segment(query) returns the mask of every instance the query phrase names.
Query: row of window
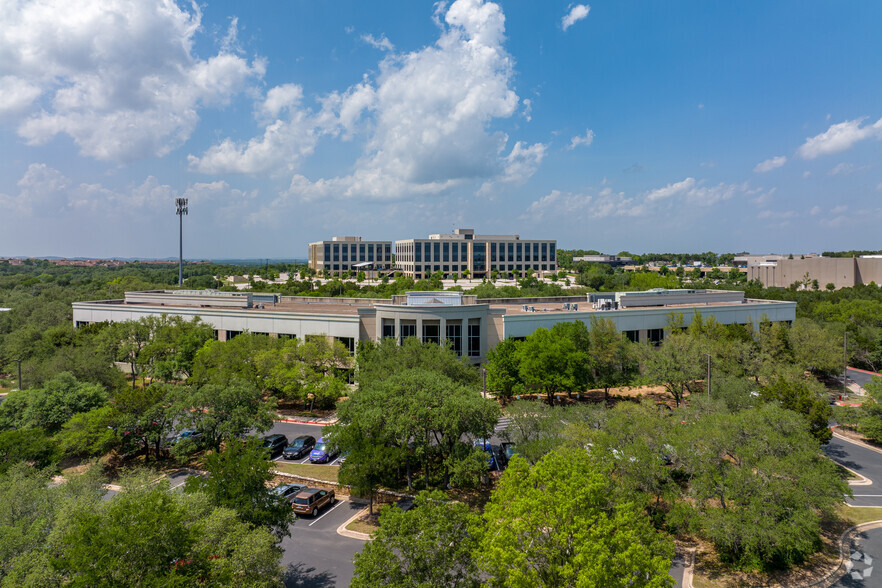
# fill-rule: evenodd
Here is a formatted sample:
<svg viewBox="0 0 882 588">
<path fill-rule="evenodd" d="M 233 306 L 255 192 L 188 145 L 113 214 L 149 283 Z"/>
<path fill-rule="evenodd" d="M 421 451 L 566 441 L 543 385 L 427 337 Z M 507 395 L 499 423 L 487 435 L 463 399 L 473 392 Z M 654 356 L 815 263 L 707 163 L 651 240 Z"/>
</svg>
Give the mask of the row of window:
<svg viewBox="0 0 882 588">
<path fill-rule="evenodd" d="M 470 357 L 477 357 L 481 355 L 480 324 L 475 323 L 467 325 L 465 354 Z M 445 340 L 450 342 L 452 351 L 461 356 L 464 352 L 463 343 L 463 324 L 450 322 L 446 324 Z M 423 323 L 422 327 L 421 342 L 441 344 L 440 329 L 440 324 Z M 410 323 L 400 323 L 400 340 L 409 337 L 417 337 L 416 324 Z M 396 338 L 395 325 L 391 320 L 383 323 L 382 334 L 383 338 Z"/>
<path fill-rule="evenodd" d="M 455 274 L 463 272 L 467 270 L 467 266 L 448 265 L 434 264 L 416 264 L 411 267 L 407 267 L 401 264 L 396 264 L 396 268 L 402 271 L 414 272 L 418 276 L 427 276 L 439 271 L 445 274 L 453 273 Z M 491 264 L 490 271 L 509 272 L 522 272 L 532 268 L 535 271 L 554 271 L 556 267 L 552 264 L 535 264 Z M 477 264 L 474 271 L 479 272 Z M 487 268 L 482 268 L 480 271 L 484 272 Z"/>
<path fill-rule="evenodd" d="M 390 243 L 385 244 L 379 243 L 326 243 L 324 246 L 324 260 L 326 264 L 331 261 L 338 262 L 391 261 L 392 257 L 392 247 Z"/>
<path fill-rule="evenodd" d="M 486 249 L 489 244 L 489 254 L 491 262 L 515 262 L 541 262 L 556 261 L 556 244 L 552 242 L 536 242 L 532 243 L 522 242 L 472 242 L 472 254 L 476 262 L 479 255 L 486 255 Z M 396 247 L 397 260 L 404 262 L 468 262 L 468 243 L 440 241 L 424 241 L 412 243 L 401 243 Z"/>
</svg>

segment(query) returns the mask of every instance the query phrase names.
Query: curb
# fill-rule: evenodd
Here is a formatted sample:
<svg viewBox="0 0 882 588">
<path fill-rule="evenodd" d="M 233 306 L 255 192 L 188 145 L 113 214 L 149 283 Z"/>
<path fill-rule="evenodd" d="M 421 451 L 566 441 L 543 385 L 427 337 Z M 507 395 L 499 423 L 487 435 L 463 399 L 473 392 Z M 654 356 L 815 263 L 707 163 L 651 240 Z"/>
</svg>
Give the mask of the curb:
<svg viewBox="0 0 882 588">
<path fill-rule="evenodd" d="M 367 507 L 359 511 L 338 527 L 336 531 L 339 535 L 350 538 L 366 541 L 370 540 L 371 538 L 369 534 L 345 529 L 349 524 L 370 510 Z"/>
<path fill-rule="evenodd" d="M 332 421 L 310 421 L 291 419 L 274 419 L 274 422 L 290 423 L 297 424 L 311 425 L 318 426 L 325 426 L 332 425 L 338 421 L 336 419 Z"/>
</svg>

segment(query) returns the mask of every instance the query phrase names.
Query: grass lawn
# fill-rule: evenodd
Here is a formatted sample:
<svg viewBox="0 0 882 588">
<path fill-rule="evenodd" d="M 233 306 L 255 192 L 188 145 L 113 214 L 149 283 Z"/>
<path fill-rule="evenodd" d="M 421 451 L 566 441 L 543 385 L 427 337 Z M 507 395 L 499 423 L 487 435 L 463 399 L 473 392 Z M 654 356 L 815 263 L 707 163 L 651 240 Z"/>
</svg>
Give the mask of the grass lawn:
<svg viewBox="0 0 882 588">
<path fill-rule="evenodd" d="M 858 524 L 871 521 L 882 520 L 882 507 L 855 507 L 843 506 L 840 510 L 842 518 L 854 524 Z"/>
<path fill-rule="evenodd" d="M 369 534 L 371 534 L 379 528 L 378 523 L 378 517 L 376 514 L 372 517 L 365 515 L 354 520 L 346 526 L 347 530 Z"/>
<path fill-rule="evenodd" d="M 279 471 L 294 475 L 307 477 L 332 482 L 337 482 L 338 478 L 339 466 L 310 464 L 276 462 L 275 468 Z"/>
</svg>

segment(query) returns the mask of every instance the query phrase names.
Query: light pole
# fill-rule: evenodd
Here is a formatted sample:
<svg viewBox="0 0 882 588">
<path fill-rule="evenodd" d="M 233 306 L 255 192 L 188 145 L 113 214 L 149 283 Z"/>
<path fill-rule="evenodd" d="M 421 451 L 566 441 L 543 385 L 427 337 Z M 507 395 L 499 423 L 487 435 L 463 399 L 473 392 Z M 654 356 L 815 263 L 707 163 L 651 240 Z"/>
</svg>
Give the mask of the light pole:
<svg viewBox="0 0 882 588">
<path fill-rule="evenodd" d="M 21 364 L 22 360 L 20 359 L 14 359 L 11 361 L 13 361 L 17 362 L 18 366 L 18 389 L 22 391 L 22 383 L 21 368 Z"/>
<path fill-rule="evenodd" d="M 486 380 L 487 372 L 486 368 L 482 366 L 481 368 L 482 380 L 483 383 L 482 388 L 482 397 L 485 398 L 487 397 L 487 393 Z"/>
<path fill-rule="evenodd" d="M 179 286 L 182 286 L 183 282 L 183 274 L 182 270 L 183 266 L 182 241 L 182 222 L 183 216 L 188 214 L 188 199 L 184 198 L 175 198 L 176 209 L 176 213 L 179 217 Z"/>
</svg>

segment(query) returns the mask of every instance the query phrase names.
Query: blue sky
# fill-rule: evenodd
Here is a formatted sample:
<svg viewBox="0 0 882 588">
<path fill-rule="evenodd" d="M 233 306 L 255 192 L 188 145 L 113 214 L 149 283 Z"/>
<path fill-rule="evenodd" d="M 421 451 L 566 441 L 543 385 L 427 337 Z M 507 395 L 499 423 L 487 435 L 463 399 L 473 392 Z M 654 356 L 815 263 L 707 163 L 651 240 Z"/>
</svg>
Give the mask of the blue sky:
<svg viewBox="0 0 882 588">
<path fill-rule="evenodd" d="M 452 2 L 288 0 L 187 4 L 166 0 L 18 0 L 0 8 L 0 255 L 173 257 L 178 249 L 174 197 L 190 198 L 190 214 L 185 220 L 185 255 L 192 258 L 303 257 L 308 241 L 353 234 L 375 239 L 409 238 L 464 227 L 483 233 L 517 233 L 526 238 L 556 238 L 562 248 L 594 248 L 605 252 L 696 251 L 802 252 L 882 248 L 877 236 L 882 218 L 882 34 L 882 4 L 875 2 L 562 2 L 457 0 Z"/>
</svg>

